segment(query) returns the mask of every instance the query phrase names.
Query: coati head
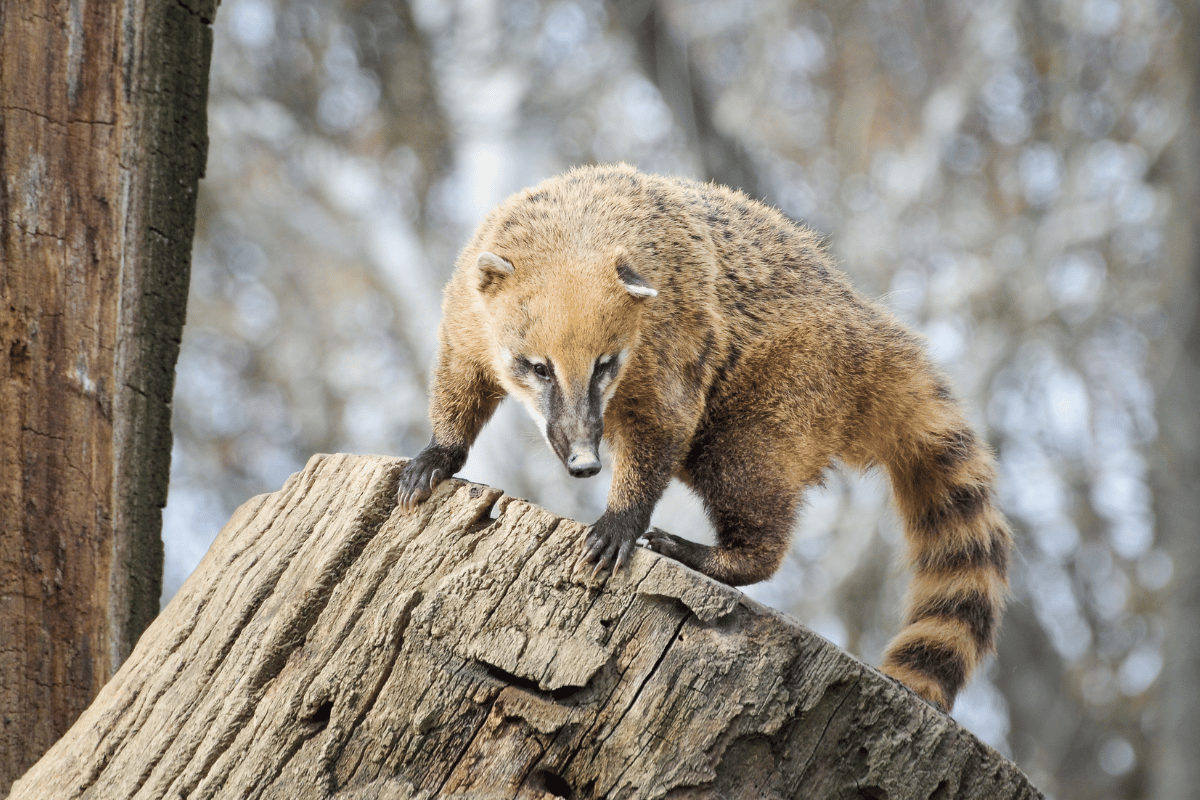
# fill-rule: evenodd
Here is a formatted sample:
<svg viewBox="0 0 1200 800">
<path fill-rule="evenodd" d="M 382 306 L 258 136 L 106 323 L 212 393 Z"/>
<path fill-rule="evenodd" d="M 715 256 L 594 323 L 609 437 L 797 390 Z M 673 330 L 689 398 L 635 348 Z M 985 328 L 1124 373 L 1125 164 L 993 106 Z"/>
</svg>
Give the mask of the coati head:
<svg viewBox="0 0 1200 800">
<path fill-rule="evenodd" d="M 526 406 L 549 444 L 573 477 L 591 477 L 601 470 L 598 448 L 604 429 L 604 413 L 619 384 L 637 342 L 643 305 L 658 292 L 630 266 L 622 250 L 592 264 L 528 263 L 486 251 L 477 256 L 477 286 L 494 345 L 492 366 L 503 386 Z"/>
</svg>

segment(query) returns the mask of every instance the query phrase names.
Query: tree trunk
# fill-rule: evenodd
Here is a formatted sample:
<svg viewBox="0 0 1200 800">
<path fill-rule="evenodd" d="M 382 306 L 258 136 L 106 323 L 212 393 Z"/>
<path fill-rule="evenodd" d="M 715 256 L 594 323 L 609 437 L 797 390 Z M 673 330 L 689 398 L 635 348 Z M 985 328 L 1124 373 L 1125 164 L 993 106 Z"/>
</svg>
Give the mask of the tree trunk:
<svg viewBox="0 0 1200 800">
<path fill-rule="evenodd" d="M 169 472 L 173 372 L 184 318 L 197 184 L 205 161 L 207 81 L 215 0 L 124 0 L 0 0 L 0 409 L 0 760 L 0 794 L 67 729 L 120 664 L 158 610 L 162 565 L 160 525 Z"/>
<path fill-rule="evenodd" d="M 787 618 L 669 560 L 639 548 L 627 570 L 601 588 L 569 577 L 583 526 L 481 485 L 449 480 L 412 516 L 394 511 L 401 459 L 317 455 L 277 493 L 252 499 L 236 512 L 193 575 L 143 637 L 128 661 L 66 736 L 14 786 L 12 798 L 236 798 L 593 797 L 1039 798 L 1016 767 L 911 693 Z"/>
<path fill-rule="evenodd" d="M 1162 426 L 1156 476 L 1156 508 L 1161 540 L 1173 557 L 1174 573 L 1167 605 L 1168 634 L 1164 646 L 1165 663 L 1160 692 L 1154 796 L 1158 800 L 1200 798 L 1200 635 L 1196 624 L 1200 611 L 1200 541 L 1197 537 L 1197 520 L 1200 516 L 1200 412 L 1195 401 L 1200 391 L 1200 241 L 1195 223 L 1200 217 L 1200 11 L 1193 3 L 1181 6 L 1183 63 L 1192 65 L 1186 97 L 1190 113 L 1185 118 L 1185 128 L 1166 158 L 1174 196 L 1169 250 L 1174 271 L 1165 278 L 1170 323 L 1161 352 L 1166 353 L 1158 416 Z"/>
</svg>

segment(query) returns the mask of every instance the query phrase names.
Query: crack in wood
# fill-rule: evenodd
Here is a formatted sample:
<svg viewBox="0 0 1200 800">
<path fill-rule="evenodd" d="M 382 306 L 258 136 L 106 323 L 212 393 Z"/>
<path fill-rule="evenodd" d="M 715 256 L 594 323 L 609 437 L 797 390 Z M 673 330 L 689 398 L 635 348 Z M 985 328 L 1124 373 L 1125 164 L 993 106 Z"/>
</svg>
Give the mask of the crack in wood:
<svg viewBox="0 0 1200 800">
<path fill-rule="evenodd" d="M 850 697 L 853 689 L 857 687 L 859 680 L 855 680 L 845 692 L 842 698 L 826 719 L 820 733 L 816 738 L 812 749 L 802 768 L 795 773 L 797 782 L 793 787 L 794 791 L 799 791 L 800 787 L 798 781 L 802 780 L 808 773 L 809 769 L 828 733 L 830 726 Z M 826 692 L 835 687 L 845 686 L 845 682 L 826 685 Z"/>
<path fill-rule="evenodd" d="M 1028 787 L 1021 774 L 950 721 L 815 635 L 733 591 L 692 581 L 693 572 L 639 549 L 625 574 L 594 588 L 570 581 L 575 528 L 542 511 L 464 482 L 441 489 L 413 516 L 395 511 L 395 481 L 402 462 L 378 457 L 317 456 L 279 492 L 240 508 L 194 576 L 148 631 L 138 649 L 77 725 L 14 789 L 12 800 L 40 799 L 49 784 L 77 787 L 61 796 L 282 797 L 292 800 L 469 795 L 484 788 L 521 797 L 568 790 L 576 798 L 731 794 L 842 796 L 873 788 L 894 800 L 926 797 L 944 780 L 946 798 L 989 798 L 988 789 Z M 688 594 L 705 609 L 720 613 L 709 623 L 675 594 Z M 498 517 L 481 526 L 489 508 L 500 508 Z"/>
</svg>

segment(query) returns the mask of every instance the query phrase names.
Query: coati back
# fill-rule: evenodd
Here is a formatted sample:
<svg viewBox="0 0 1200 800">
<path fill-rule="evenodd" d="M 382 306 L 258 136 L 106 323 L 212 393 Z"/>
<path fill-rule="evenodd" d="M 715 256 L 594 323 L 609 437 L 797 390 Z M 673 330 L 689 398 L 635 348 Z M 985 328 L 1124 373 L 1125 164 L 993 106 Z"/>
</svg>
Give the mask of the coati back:
<svg viewBox="0 0 1200 800">
<path fill-rule="evenodd" d="M 511 197 L 489 215 L 461 254 L 446 293 L 430 412 L 434 438 L 402 474 L 399 501 L 407 510 L 426 499 L 438 482 L 460 470 L 477 435 L 506 393 L 521 399 L 570 473 L 583 478 L 599 472 L 598 443 L 609 442 L 614 473 L 606 511 L 589 530 L 578 562 L 599 571 L 622 568 L 639 536 L 652 548 L 722 582 L 741 586 L 772 576 L 786 553 L 802 492 L 836 459 L 856 468 L 883 467 L 890 476 L 914 574 L 906 605 L 906 625 L 887 649 L 882 669 L 945 710 L 978 663 L 993 647 L 1006 592 L 1010 533 L 993 501 L 994 465 L 989 451 L 972 430 L 920 341 L 886 310 L 858 295 L 832 261 L 814 233 L 737 191 L 682 179 L 653 176 L 621 165 L 578 168 Z M 672 475 L 699 495 L 717 530 L 717 546 L 703 546 L 648 527 L 650 516 Z"/>
</svg>

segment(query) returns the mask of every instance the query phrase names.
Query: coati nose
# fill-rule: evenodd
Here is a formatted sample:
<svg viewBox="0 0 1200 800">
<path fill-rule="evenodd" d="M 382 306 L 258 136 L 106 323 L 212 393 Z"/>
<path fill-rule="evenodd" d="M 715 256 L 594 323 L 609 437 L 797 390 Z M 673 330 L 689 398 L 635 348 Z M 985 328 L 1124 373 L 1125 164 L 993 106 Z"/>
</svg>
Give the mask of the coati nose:
<svg viewBox="0 0 1200 800">
<path fill-rule="evenodd" d="M 566 465 L 570 474 L 574 477 L 585 478 L 595 476 L 601 469 L 601 464 L 596 452 L 574 452 L 569 458 Z"/>
</svg>

